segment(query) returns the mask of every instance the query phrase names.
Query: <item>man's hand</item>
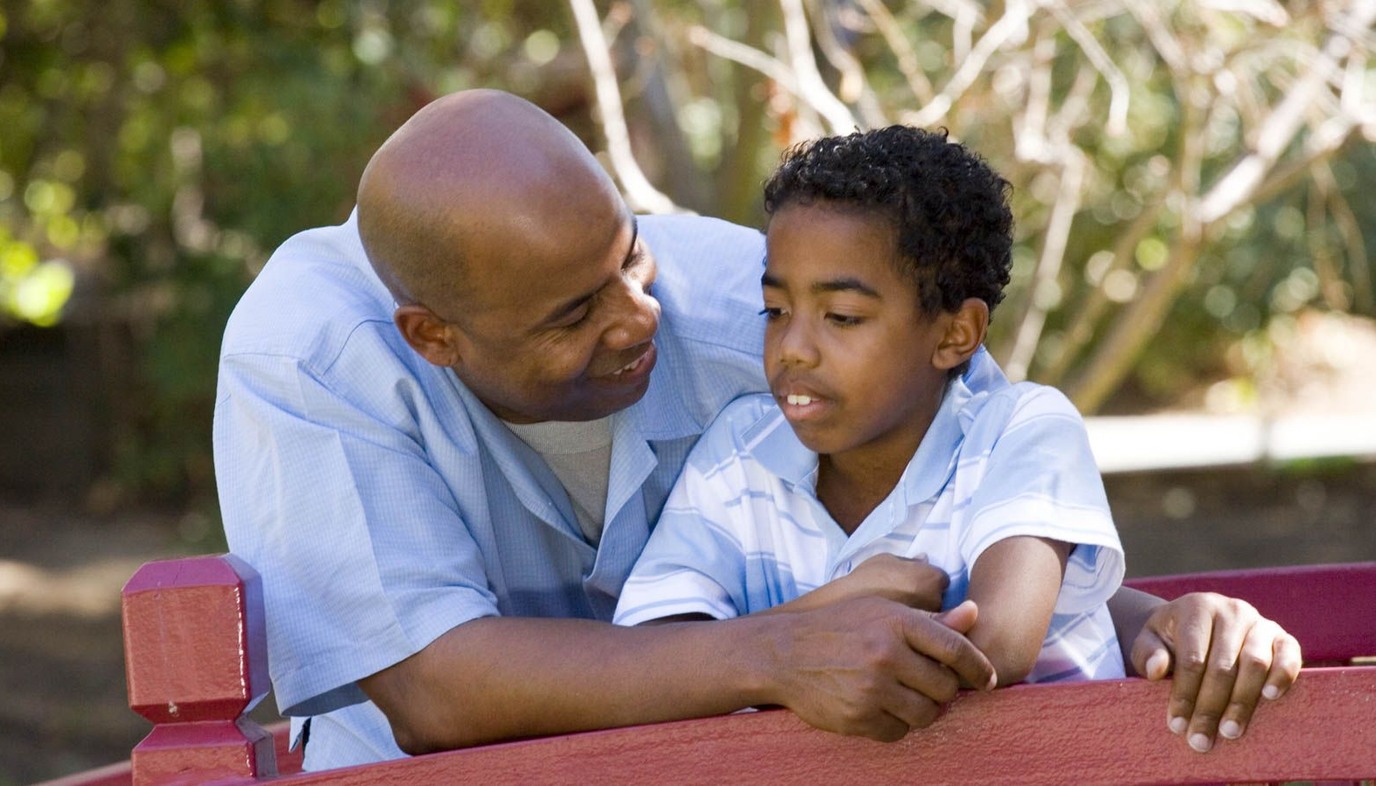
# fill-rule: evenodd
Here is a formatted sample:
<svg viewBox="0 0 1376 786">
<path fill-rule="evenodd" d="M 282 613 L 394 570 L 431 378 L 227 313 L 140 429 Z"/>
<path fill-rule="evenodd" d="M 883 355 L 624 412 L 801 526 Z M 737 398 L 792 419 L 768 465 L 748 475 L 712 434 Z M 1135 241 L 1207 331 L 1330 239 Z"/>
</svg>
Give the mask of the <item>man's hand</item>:
<svg viewBox="0 0 1376 786">
<path fill-rule="evenodd" d="M 1131 646 L 1130 662 L 1138 674 L 1154 681 L 1174 672 L 1167 726 L 1176 734 L 1185 734 L 1191 749 L 1207 753 L 1218 734 L 1230 740 L 1242 736 L 1260 698 L 1278 699 L 1296 679 L 1302 662 L 1299 642 L 1246 602 L 1213 593 L 1192 593 L 1154 607 Z"/>
<path fill-rule="evenodd" d="M 822 729 L 884 741 L 897 741 L 913 729 L 928 726 L 939 716 L 943 705 L 953 699 L 962 681 L 988 690 L 997 680 L 989 660 L 962 635 L 974 624 L 978 612 L 974 603 L 968 601 L 940 616 L 879 598 L 867 597 L 833 604 L 817 610 L 794 615 L 787 646 L 776 652 L 774 673 L 781 675 L 780 694 L 773 702 L 787 706 L 810 724 Z"/>
</svg>

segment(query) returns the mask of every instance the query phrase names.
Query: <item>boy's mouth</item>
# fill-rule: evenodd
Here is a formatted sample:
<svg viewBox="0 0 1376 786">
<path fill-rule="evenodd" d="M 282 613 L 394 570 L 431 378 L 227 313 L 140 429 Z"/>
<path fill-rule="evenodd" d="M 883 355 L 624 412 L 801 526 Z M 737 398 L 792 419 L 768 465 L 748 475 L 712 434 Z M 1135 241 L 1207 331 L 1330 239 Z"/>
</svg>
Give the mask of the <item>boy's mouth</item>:
<svg viewBox="0 0 1376 786">
<path fill-rule="evenodd" d="M 801 422 L 819 418 L 832 403 L 830 399 L 820 395 L 814 390 L 795 385 L 784 384 L 777 387 L 774 397 L 789 422 Z"/>
</svg>

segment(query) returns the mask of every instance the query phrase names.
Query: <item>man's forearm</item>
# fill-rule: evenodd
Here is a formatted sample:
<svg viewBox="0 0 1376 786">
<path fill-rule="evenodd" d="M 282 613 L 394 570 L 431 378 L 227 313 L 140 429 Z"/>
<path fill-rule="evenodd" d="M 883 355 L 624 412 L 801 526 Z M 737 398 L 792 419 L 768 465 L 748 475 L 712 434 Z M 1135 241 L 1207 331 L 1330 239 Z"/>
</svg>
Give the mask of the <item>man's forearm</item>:
<svg viewBox="0 0 1376 786">
<path fill-rule="evenodd" d="M 690 622 L 628 628 L 581 620 L 497 618 L 479 619 L 456 627 L 414 656 L 359 682 L 390 720 L 399 747 L 412 754 L 508 739 L 720 714 L 759 704 L 787 705 L 814 726 L 881 739 L 895 739 L 937 717 L 939 704 L 954 696 L 959 676 L 979 686 L 989 682 L 993 671 L 981 653 L 961 635 L 926 614 L 889 601 L 867 598 L 804 614 L 763 615 L 718 622 Z"/>
<path fill-rule="evenodd" d="M 542 735 L 726 713 L 764 701 L 762 665 L 769 649 L 770 625 L 762 622 L 622 628 L 592 621 L 556 619 L 484 618 L 457 627 L 408 660 L 360 682 L 364 690 L 388 716 L 398 743 L 408 754 L 463 747 L 511 738 Z"/>
<path fill-rule="evenodd" d="M 1165 601 L 1153 595 L 1122 585 L 1107 603 L 1112 618 L 1120 649 L 1123 654 L 1125 669 L 1128 676 L 1138 676 L 1131 657 L 1132 650 L 1134 643 L 1152 612 Z"/>
</svg>

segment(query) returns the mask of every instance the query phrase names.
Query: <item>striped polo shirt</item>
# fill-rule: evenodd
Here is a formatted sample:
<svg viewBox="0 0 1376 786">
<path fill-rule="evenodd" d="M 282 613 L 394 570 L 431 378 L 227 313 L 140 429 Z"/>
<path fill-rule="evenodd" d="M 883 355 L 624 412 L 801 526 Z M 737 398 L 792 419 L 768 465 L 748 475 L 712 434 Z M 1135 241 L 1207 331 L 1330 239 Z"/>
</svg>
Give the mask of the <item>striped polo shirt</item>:
<svg viewBox="0 0 1376 786">
<path fill-rule="evenodd" d="M 693 450 L 644 551 L 623 588 L 614 620 L 625 626 L 683 613 L 703 613 L 722 620 L 784 603 L 852 570 L 866 559 L 882 552 L 910 556 L 921 553 L 951 576 L 943 607 L 956 606 L 966 596 L 971 568 L 984 550 L 1001 539 L 1024 534 L 1074 543 L 1049 630 L 1028 682 L 1122 677 L 1123 663 L 1105 601 L 1119 588 L 1124 572 L 1123 554 L 1080 415 L 1059 390 L 1030 383 L 1009 384 L 985 352 L 979 352 L 966 376 L 952 381 L 934 421 L 894 489 L 848 537 L 815 496 L 818 460 L 798 439 L 770 396 L 755 394 L 729 404 Z"/>
</svg>

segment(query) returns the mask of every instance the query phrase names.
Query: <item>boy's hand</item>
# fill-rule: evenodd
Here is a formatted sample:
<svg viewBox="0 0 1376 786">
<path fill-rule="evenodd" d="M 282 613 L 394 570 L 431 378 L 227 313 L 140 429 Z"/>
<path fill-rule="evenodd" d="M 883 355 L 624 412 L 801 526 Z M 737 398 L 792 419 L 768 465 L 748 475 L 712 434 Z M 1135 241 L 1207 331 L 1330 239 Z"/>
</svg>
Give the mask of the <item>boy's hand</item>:
<svg viewBox="0 0 1376 786">
<path fill-rule="evenodd" d="M 883 597 L 916 609 L 934 612 L 940 611 L 944 592 L 949 584 L 949 577 L 946 572 L 929 564 L 924 556 L 909 558 L 888 554 L 879 554 L 864 561 L 849 574 L 832 582 L 832 586 L 840 586 L 852 597 L 872 596 Z"/>
<path fill-rule="evenodd" d="M 1260 698 L 1278 699 L 1296 679 L 1302 662 L 1299 643 L 1272 621 L 1261 616 L 1249 603 L 1213 593 L 1191 593 L 1154 608 L 1131 647 L 1131 662 L 1138 674 L 1155 681 L 1174 671 L 1167 723 L 1175 734 L 1187 734 L 1187 742 L 1195 751 L 1206 752 L 1212 747 L 1216 733 L 1233 740 L 1243 734 Z"/>
<path fill-rule="evenodd" d="M 940 610 L 944 591 L 949 583 L 949 577 L 944 571 L 927 563 L 925 557 L 907 558 L 889 554 L 880 554 L 866 560 L 846 575 L 838 578 L 792 601 L 774 608 L 782 611 L 793 612 L 811 610 L 847 600 L 868 597 L 877 597 L 897 602 L 914 609 L 935 612 Z"/>
</svg>

